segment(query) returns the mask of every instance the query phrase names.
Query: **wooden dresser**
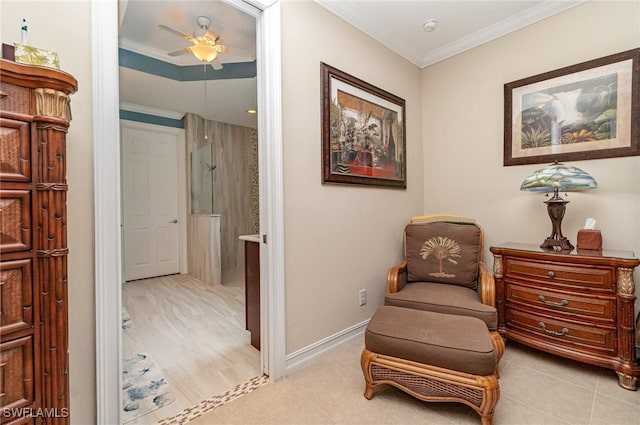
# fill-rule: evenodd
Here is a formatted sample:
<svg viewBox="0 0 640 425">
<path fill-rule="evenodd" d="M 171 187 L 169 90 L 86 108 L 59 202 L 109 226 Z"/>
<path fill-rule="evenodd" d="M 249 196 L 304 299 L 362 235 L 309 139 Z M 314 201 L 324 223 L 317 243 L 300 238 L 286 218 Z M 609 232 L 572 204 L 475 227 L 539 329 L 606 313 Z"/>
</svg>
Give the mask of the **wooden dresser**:
<svg viewBox="0 0 640 425">
<path fill-rule="evenodd" d="M 0 284 L 0 420 L 2 424 L 44 423 L 53 424 L 69 424 L 67 255 L 66 210 L 66 135 L 70 118 L 70 94 L 77 90 L 77 82 L 71 75 L 53 69 L 0 60 Z"/>
<path fill-rule="evenodd" d="M 635 325 L 634 302 L 636 298 L 633 277 L 634 268 L 640 264 L 640 260 L 630 252 L 605 250 L 599 253 L 560 253 L 545 251 L 535 245 L 508 243 L 489 248 L 494 255 L 494 272 L 496 283 L 496 305 L 499 316 L 498 330 L 504 337 L 547 352 L 575 360 L 615 370 L 619 377 L 619 385 L 630 390 L 636 390 L 640 374 L 640 366 L 635 346 Z"/>
</svg>

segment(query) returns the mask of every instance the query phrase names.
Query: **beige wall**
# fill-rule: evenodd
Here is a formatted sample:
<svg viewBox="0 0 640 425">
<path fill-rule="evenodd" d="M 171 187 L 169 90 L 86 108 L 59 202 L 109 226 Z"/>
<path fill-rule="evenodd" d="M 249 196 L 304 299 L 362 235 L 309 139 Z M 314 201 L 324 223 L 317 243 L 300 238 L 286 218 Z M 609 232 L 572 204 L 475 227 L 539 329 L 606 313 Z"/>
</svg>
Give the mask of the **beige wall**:
<svg viewBox="0 0 640 425">
<path fill-rule="evenodd" d="M 78 91 L 71 98 L 73 120 L 67 136 L 68 222 L 69 269 L 70 379 L 72 422 L 76 424 L 95 424 L 95 325 L 93 257 L 93 220 L 91 94 L 90 9 L 90 3 L 86 1 L 54 2 L 7 1 L 3 0 L 0 7 L 1 41 L 10 44 L 20 41 L 20 24 L 25 17 L 29 27 L 29 45 L 59 52 L 61 69 L 73 75 L 78 81 Z"/>
<path fill-rule="evenodd" d="M 509 240 L 541 241 L 551 229 L 540 196 L 518 192 L 519 184 L 536 166 L 502 167 L 502 89 L 505 82 L 640 46 L 640 5 L 636 3 L 589 3 L 421 71 L 315 4 L 286 1 L 282 6 L 286 280 L 287 353 L 294 351 L 370 317 L 384 297 L 386 267 L 400 257 L 401 230 L 408 216 L 426 211 L 449 211 L 476 216 L 487 230 L 488 244 Z M 95 423 L 95 349 L 92 200 L 90 2 L 31 2 L 2 0 L 0 28 L 2 42 L 19 42 L 21 18 L 27 18 L 30 29 L 29 44 L 59 52 L 61 67 L 79 80 L 79 91 L 72 96 L 73 120 L 68 136 L 70 329 L 72 422 L 78 424 Z M 407 103 L 408 190 L 395 190 L 321 185 L 320 95 L 319 66 L 320 60 L 404 98 Z M 640 251 L 640 157 L 576 162 L 600 181 L 599 190 L 571 195 L 564 230 L 574 240 L 577 229 L 587 216 L 596 216 L 607 246 Z M 364 307 L 357 306 L 357 290 L 367 288 L 370 302 Z M 478 188 L 478 175 L 488 183 Z"/>
<path fill-rule="evenodd" d="M 420 73 L 419 69 L 312 2 L 286 1 L 282 5 L 282 46 L 284 187 L 286 328 L 286 352 L 290 353 L 369 318 L 382 302 L 386 288 L 386 269 L 401 256 L 401 231 L 408 217 L 422 212 L 423 198 L 423 182 L 422 171 Z M 321 185 L 321 105 L 320 65 L 321 61 L 405 99 L 406 103 L 408 176 L 407 190 Z M 368 304 L 361 308 L 358 303 L 358 291 L 361 287 L 368 290 Z"/>
<path fill-rule="evenodd" d="M 424 69 L 422 73 L 423 123 L 425 211 L 447 211 L 475 216 L 486 229 L 487 246 L 506 241 L 541 243 L 552 231 L 543 195 L 519 191 L 522 179 L 545 164 L 503 167 L 503 85 L 512 81 L 630 49 L 640 47 L 640 2 L 607 2 L 587 3 L 484 45 Z M 588 217 L 596 217 L 605 248 L 631 250 L 640 255 L 640 156 L 633 157 L 571 162 L 595 177 L 599 184 L 598 190 L 569 194 L 570 201 L 563 223 L 563 233 L 575 243 L 577 231 Z"/>
</svg>

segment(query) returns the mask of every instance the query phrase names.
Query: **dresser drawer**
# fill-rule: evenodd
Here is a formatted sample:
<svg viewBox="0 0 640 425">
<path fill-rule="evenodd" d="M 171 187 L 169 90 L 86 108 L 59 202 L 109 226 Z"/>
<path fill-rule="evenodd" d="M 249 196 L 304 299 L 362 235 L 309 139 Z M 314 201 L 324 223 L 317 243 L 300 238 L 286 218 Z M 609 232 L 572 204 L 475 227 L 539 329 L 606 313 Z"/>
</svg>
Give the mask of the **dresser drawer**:
<svg viewBox="0 0 640 425">
<path fill-rule="evenodd" d="M 551 290 L 534 287 L 529 287 L 508 283 L 506 284 L 506 298 L 507 302 L 518 303 L 540 309 L 542 309 L 564 314 L 568 316 L 572 316 L 584 318 L 588 320 L 599 319 L 605 322 L 615 323 L 615 312 L 616 300 L 615 296 L 610 296 L 590 297 L 585 295 L 564 293 Z"/>
<path fill-rule="evenodd" d="M 6 252 L 23 251 L 31 249 L 32 244 L 31 239 L 31 195 L 29 191 L 23 190 L 0 190 L 0 252 L 4 253 Z"/>
<path fill-rule="evenodd" d="M 32 273 L 32 263 L 31 259 L 23 259 L 25 260 L 7 261 L 0 263 L 0 334 L 4 336 L 11 332 L 32 328 L 33 326 L 33 314 Z"/>
<path fill-rule="evenodd" d="M 4 417 L 5 414 L 3 413 L 3 420 L 7 420 L 9 422 L 2 422 L 3 425 L 35 425 L 37 420 L 36 415 L 28 416 L 17 417 L 16 419 L 9 419 Z M 23 412 L 30 412 L 30 410 L 26 410 Z M 35 409 L 35 404 L 34 407 L 29 408 L 31 409 Z M 9 416 L 9 412 L 5 415 Z M 19 409 L 18 412 L 22 412 Z M 29 409 L 28 407 L 24 409 Z"/>
<path fill-rule="evenodd" d="M 597 327 L 592 324 L 571 322 L 548 316 L 514 308 L 509 308 L 506 314 L 506 323 L 509 328 L 522 330 L 532 334 L 532 338 L 541 339 L 549 342 L 554 345 L 559 345 L 582 351 L 591 352 L 597 351 L 611 355 L 616 353 L 615 340 L 616 328 Z"/>
<path fill-rule="evenodd" d="M 0 367 L 2 370 L 2 392 L 0 395 L 0 408 L 20 408 L 30 406 L 34 401 L 34 386 L 33 382 L 34 374 L 34 365 L 33 336 L 29 336 L 6 342 L 0 343 Z"/>
<path fill-rule="evenodd" d="M 0 109 L 3 111 L 8 111 L 23 114 L 30 114 L 31 98 L 32 96 L 31 89 L 2 81 L 0 81 L 0 90 L 7 95 L 5 96 L 0 96 Z"/>
<path fill-rule="evenodd" d="M 574 288 L 581 291 L 594 290 L 615 293 L 615 272 L 613 268 L 609 267 L 580 266 L 567 263 L 553 263 L 530 260 L 524 260 L 516 258 L 507 258 L 504 270 L 504 279 L 508 280 L 512 279 L 529 281 L 535 284 L 547 286 L 554 286 L 560 288 Z"/>
<path fill-rule="evenodd" d="M 30 153 L 30 124 L 26 122 L 6 119 L 0 119 L 0 157 L 2 160 L 0 163 L 0 181 L 29 182 L 31 178 Z"/>
</svg>

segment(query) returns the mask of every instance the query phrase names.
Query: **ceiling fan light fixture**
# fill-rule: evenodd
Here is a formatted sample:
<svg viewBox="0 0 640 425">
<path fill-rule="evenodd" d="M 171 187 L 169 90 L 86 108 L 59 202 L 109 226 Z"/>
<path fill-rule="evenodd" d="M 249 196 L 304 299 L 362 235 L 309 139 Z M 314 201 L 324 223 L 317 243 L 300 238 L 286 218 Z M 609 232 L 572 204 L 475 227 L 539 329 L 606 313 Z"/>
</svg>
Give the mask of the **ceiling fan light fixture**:
<svg viewBox="0 0 640 425">
<path fill-rule="evenodd" d="M 206 44 L 197 44 L 189 47 L 188 49 L 202 62 L 211 62 L 217 57 L 218 53 L 216 49 Z"/>
<path fill-rule="evenodd" d="M 426 32 L 433 32 L 437 28 L 438 22 L 435 18 L 431 18 L 427 20 L 426 20 L 423 25 L 423 30 Z"/>
</svg>

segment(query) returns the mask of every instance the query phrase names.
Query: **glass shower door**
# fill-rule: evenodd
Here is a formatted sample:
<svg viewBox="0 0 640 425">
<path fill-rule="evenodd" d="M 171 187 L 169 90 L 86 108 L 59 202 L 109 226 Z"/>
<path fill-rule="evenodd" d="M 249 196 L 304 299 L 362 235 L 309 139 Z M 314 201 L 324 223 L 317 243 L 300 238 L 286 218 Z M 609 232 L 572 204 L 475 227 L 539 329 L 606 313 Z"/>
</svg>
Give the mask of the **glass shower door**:
<svg viewBox="0 0 640 425">
<path fill-rule="evenodd" d="M 216 167 L 213 160 L 213 148 L 212 144 L 206 144 L 191 153 L 191 173 L 190 177 L 191 187 L 191 214 L 213 214 L 214 209 L 213 194 L 213 185 L 214 171 Z"/>
</svg>

